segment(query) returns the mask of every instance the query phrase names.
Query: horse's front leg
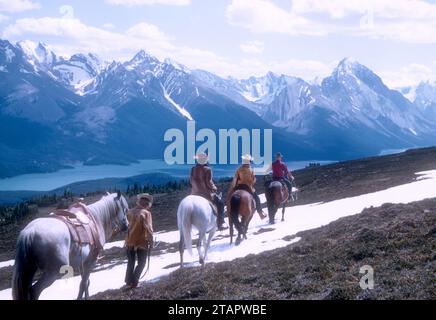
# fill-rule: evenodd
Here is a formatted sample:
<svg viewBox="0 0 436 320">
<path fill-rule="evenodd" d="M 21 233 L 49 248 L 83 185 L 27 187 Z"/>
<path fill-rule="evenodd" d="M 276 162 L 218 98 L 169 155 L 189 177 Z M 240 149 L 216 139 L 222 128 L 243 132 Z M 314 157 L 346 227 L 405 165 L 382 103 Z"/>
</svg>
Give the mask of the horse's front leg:
<svg viewBox="0 0 436 320">
<path fill-rule="evenodd" d="M 81 279 L 78 297 L 76 298 L 79 300 L 83 298 L 83 295 L 86 301 L 89 297 L 89 289 L 90 281 L 89 279 L 91 272 L 95 266 L 98 257 L 98 253 L 90 252 L 89 252 L 85 262 L 82 266 L 81 269 Z"/>
<path fill-rule="evenodd" d="M 285 221 L 284 217 L 285 211 L 285 207 L 286 209 L 285 203 L 283 203 L 282 212 L 282 220 L 280 221 L 284 222 Z"/>
<path fill-rule="evenodd" d="M 89 297 L 89 289 L 90 281 L 89 279 L 91 271 L 92 268 L 85 268 L 85 269 L 82 274 L 81 279 L 79 291 L 77 298 L 79 300 L 83 299 L 83 296 L 86 301 Z"/>
</svg>

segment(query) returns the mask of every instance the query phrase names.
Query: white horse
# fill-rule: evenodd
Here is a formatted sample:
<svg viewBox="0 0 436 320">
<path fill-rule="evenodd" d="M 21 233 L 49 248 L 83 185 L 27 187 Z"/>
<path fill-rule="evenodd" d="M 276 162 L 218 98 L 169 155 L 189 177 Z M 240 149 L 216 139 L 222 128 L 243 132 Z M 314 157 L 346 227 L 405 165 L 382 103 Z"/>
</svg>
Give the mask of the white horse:
<svg viewBox="0 0 436 320">
<path fill-rule="evenodd" d="M 183 256 L 185 247 L 192 256 L 192 243 L 191 232 L 193 225 L 199 232 L 199 237 L 197 247 L 199 257 L 199 261 L 202 266 L 204 266 L 207 255 L 208 248 L 217 228 L 217 218 L 214 214 L 212 207 L 209 201 L 200 196 L 190 195 L 183 199 L 178 208 L 177 215 L 178 226 L 180 234 L 179 253 L 180 251 L 180 264 L 183 268 Z M 208 234 L 207 242 L 206 239 L 206 235 Z"/>
<path fill-rule="evenodd" d="M 66 223 L 58 219 L 48 217 L 37 219 L 28 224 L 20 233 L 18 239 L 12 285 L 13 298 L 17 300 L 34 300 L 38 299 L 42 291 L 51 285 L 60 277 L 62 271 L 65 267 L 80 271 L 81 280 L 78 299 L 82 299 L 85 293 L 85 298 L 89 298 L 89 277 L 98 257 L 99 250 L 94 250 L 88 245 L 80 245 L 73 240 Z M 101 247 L 105 244 L 106 240 L 113 236 L 116 231 L 126 231 L 128 226 L 126 215 L 128 208 L 127 200 L 120 194 L 108 194 L 97 202 L 86 207 L 97 223 Z M 38 269 L 42 272 L 38 281 L 33 285 L 34 275 Z"/>
</svg>

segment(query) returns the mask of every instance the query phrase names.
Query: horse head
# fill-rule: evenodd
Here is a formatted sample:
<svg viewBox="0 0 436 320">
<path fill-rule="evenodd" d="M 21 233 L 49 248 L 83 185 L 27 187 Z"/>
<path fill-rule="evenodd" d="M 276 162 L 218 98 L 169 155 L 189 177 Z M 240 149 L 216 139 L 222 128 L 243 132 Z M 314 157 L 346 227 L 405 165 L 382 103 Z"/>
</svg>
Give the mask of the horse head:
<svg viewBox="0 0 436 320">
<path fill-rule="evenodd" d="M 107 193 L 107 196 L 111 196 L 112 197 L 115 204 L 115 212 L 111 220 L 113 233 L 116 233 L 120 231 L 123 232 L 127 231 L 128 227 L 127 214 L 129 207 L 127 201 L 120 191 L 119 191 L 115 194 L 110 195 L 112 194 Z"/>
</svg>

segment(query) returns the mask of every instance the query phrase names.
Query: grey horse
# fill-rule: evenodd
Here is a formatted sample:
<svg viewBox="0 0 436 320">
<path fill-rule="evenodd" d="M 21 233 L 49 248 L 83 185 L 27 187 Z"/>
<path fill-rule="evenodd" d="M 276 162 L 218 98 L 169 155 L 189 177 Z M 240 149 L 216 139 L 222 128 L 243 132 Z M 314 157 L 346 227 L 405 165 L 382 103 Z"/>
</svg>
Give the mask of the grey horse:
<svg viewBox="0 0 436 320">
<path fill-rule="evenodd" d="M 58 219 L 48 217 L 36 219 L 28 224 L 21 232 L 18 238 L 12 284 L 12 294 L 14 300 L 37 300 L 43 290 L 53 284 L 60 277 L 63 268 L 70 267 L 80 272 L 81 278 L 78 299 L 89 298 L 89 276 L 97 261 L 99 250 L 94 250 L 88 245 L 80 245 L 73 240 L 66 223 Z M 119 193 L 107 194 L 98 201 L 88 206 L 88 210 L 95 220 L 99 231 L 100 242 L 102 246 L 113 236 L 115 231 L 126 231 L 128 226 L 126 215 L 128 208 L 127 200 Z M 33 279 L 37 270 L 41 271 L 41 277 L 33 285 Z"/>
<path fill-rule="evenodd" d="M 180 234 L 179 250 L 180 254 L 180 266 L 183 267 L 183 256 L 185 248 L 192 254 L 192 243 L 191 232 L 193 226 L 199 231 L 199 237 L 197 247 L 199 257 L 199 261 L 202 266 L 204 266 L 209 246 L 217 228 L 217 219 L 213 212 L 210 202 L 201 196 L 190 195 L 184 198 L 178 207 L 177 216 L 178 226 Z M 205 238 L 208 233 L 208 239 Z"/>
</svg>

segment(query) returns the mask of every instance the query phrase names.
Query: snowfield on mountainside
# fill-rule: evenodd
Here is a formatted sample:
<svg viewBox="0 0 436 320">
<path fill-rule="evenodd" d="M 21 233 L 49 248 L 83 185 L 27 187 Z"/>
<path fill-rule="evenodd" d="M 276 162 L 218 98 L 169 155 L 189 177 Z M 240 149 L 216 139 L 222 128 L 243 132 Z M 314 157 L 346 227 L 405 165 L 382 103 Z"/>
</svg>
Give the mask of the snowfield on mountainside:
<svg viewBox="0 0 436 320">
<path fill-rule="evenodd" d="M 316 228 L 325 225 L 342 217 L 358 214 L 364 209 L 372 206 L 377 208 L 385 203 L 407 203 L 436 197 L 436 170 L 431 171 L 419 172 L 416 181 L 376 192 L 325 203 L 316 203 L 286 208 L 285 222 L 280 222 L 281 214 L 279 210 L 275 225 L 269 225 L 267 220 L 261 220 L 256 213 L 251 223 L 248 234 L 248 240 L 243 241 L 239 246 L 229 246 L 229 239 L 223 236 L 228 235 L 228 230 L 221 232 L 217 232 L 214 240 L 211 245 L 206 263 L 228 261 L 254 254 L 283 247 L 300 240 L 292 237 L 288 242 L 284 238 L 302 231 Z M 121 288 L 124 284 L 125 262 L 113 266 L 109 265 L 103 266 L 105 270 L 93 272 L 90 279 L 90 295 L 110 289 Z M 170 273 L 179 267 L 179 252 L 167 253 L 163 251 L 160 255 L 152 256 L 150 270 L 142 281 L 156 281 L 161 277 Z M 75 299 L 78 291 L 80 277 L 59 280 L 43 292 L 40 299 Z M 155 235 L 157 242 L 165 243 L 178 243 L 179 235 L 177 231 L 159 233 Z M 186 266 L 198 266 L 196 250 L 193 250 L 195 254 L 191 257 L 185 252 Z M 0 290 L 0 300 L 11 299 L 11 289 Z M 106 244 L 105 249 L 124 246 L 122 241 Z M 10 265 L 11 261 L 7 261 L 0 264 L 5 266 Z M 160 249 L 158 243 L 156 250 Z M 264 195 L 261 199 L 264 201 Z"/>
</svg>

